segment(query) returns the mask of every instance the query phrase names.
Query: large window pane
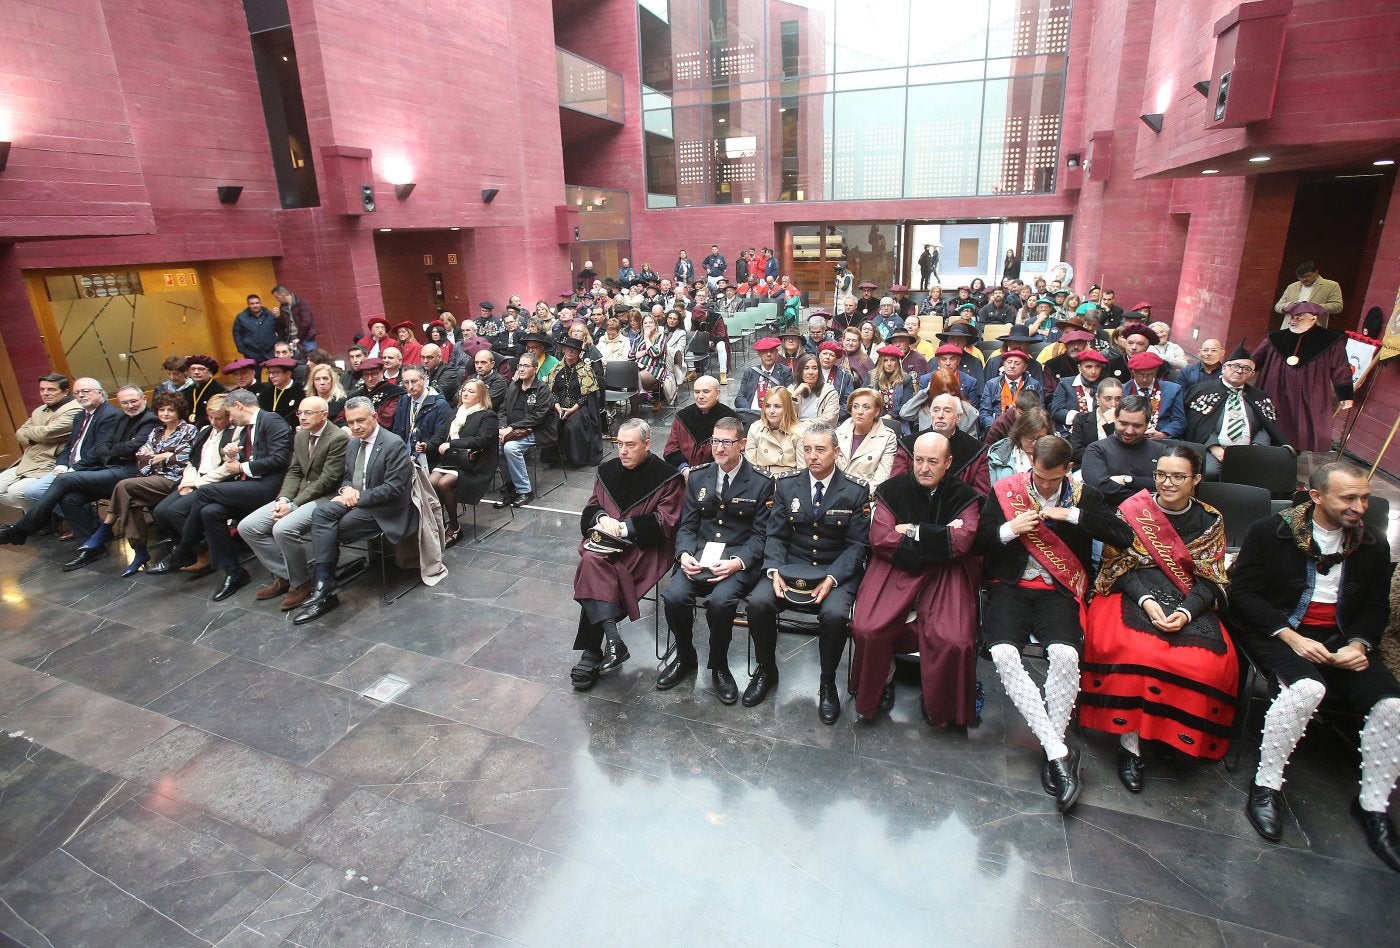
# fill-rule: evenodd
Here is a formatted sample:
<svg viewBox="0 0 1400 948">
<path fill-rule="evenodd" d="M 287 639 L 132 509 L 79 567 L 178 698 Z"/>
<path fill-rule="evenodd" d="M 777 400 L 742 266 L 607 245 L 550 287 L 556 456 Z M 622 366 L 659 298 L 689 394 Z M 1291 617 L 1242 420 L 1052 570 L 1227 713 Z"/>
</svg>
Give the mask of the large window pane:
<svg viewBox="0 0 1400 948">
<path fill-rule="evenodd" d="M 835 5 L 836 15 L 834 37 L 834 71 L 840 73 L 907 65 L 908 59 L 909 33 L 909 0 L 843 0 Z"/>
<path fill-rule="evenodd" d="M 828 193 L 832 200 L 895 198 L 901 196 L 902 188 L 906 89 L 898 88 L 840 93 L 833 95 L 834 107 L 831 131 L 831 166 Z"/>
<path fill-rule="evenodd" d="M 958 2 L 926 3 L 916 6 L 912 14 L 911 34 L 914 38 L 908 59 L 911 65 L 965 62 L 984 59 L 987 54 L 989 0 L 958 0 Z"/>
<path fill-rule="evenodd" d="M 904 197 L 935 197 L 977 194 L 978 146 L 981 137 L 983 82 L 969 82 L 912 88 L 908 91 L 909 113 L 904 141 L 906 168 Z"/>
</svg>

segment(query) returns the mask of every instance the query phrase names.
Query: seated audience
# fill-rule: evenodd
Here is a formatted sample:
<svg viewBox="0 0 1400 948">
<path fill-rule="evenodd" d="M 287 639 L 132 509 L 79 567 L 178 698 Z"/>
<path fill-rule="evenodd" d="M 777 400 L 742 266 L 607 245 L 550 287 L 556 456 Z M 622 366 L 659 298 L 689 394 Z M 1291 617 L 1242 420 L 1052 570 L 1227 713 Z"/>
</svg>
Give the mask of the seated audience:
<svg viewBox="0 0 1400 948">
<path fill-rule="evenodd" d="M 839 453 L 837 463 L 843 472 L 866 482 L 872 493 L 890 477 L 898 446 L 898 438 L 893 429 L 882 421 L 879 412 L 880 398 L 874 390 L 862 388 L 852 392 L 848 399 L 848 418 L 836 428 Z"/>
<path fill-rule="evenodd" d="M 631 657 L 616 627 L 624 617 L 637 621 L 640 617 L 638 604 L 645 593 L 658 583 L 674 562 L 674 541 L 686 494 L 686 482 L 672 465 L 651 453 L 650 427 L 640 419 L 628 419 L 619 426 L 616 456 L 598 467 L 595 486 L 581 517 L 582 540 L 574 583 L 574 597 L 581 607 L 574 648 L 583 653 L 569 675 L 575 690 L 590 690 L 603 675 L 614 670 Z"/>
<path fill-rule="evenodd" d="M 1151 440 L 1174 439 L 1181 437 L 1187 426 L 1181 387 L 1163 379 L 1166 369 L 1164 361 L 1154 351 L 1133 355 L 1128 361 L 1131 378 L 1124 387 L 1124 397 L 1139 395 L 1148 400 L 1150 408 L 1147 436 Z"/>
<path fill-rule="evenodd" d="M 347 401 L 346 417 L 350 438 L 346 451 L 342 481 L 336 495 L 315 508 L 311 518 L 311 572 L 314 585 L 292 622 L 298 625 L 317 620 L 339 606 L 335 576 L 341 545 L 382 533 L 389 544 L 401 542 L 419 531 L 420 518 L 411 493 L 415 467 L 409 447 L 394 433 L 379 425 L 373 403 L 362 396 Z"/>
<path fill-rule="evenodd" d="M 1137 492 L 1119 507 L 1119 516 L 1134 532 L 1130 547 L 1105 546 L 1086 625 L 1079 719 L 1082 726 L 1119 735 L 1118 778 L 1131 793 L 1142 792 L 1146 770 L 1141 741 L 1159 741 L 1190 757 L 1219 761 L 1228 750 L 1238 686 L 1239 660 L 1217 612 L 1226 605 L 1225 534 L 1221 513 L 1193 497 L 1201 480 L 1202 458 L 1190 447 L 1171 444 L 1158 459 L 1155 474 L 1156 492 Z"/>
<path fill-rule="evenodd" d="M 1149 404 L 1144 396 L 1124 396 L 1116 412 L 1114 434 L 1086 446 L 1081 467 L 1083 482 L 1101 493 L 1109 505 L 1116 507 L 1129 497 L 1141 491 L 1153 489 L 1156 463 L 1164 447 L 1148 437 Z"/>
<path fill-rule="evenodd" d="M 1063 813 L 1072 808 L 1082 792 L 1081 751 L 1065 743 L 1066 732 L 1079 687 L 1079 655 L 1083 638 L 1081 614 L 1090 586 L 1091 539 L 1127 547 L 1133 534 L 1095 488 L 1069 479 L 1070 447 L 1062 438 L 1046 435 L 1034 445 L 1031 470 L 1006 477 L 983 505 L 973 552 L 980 553 L 989 582 L 984 617 L 986 642 L 1006 692 L 1042 746 L 1041 784 Z M 1049 663 L 1043 694 L 1026 671 L 1020 654 L 1033 636 L 1045 648 Z"/>
<path fill-rule="evenodd" d="M 758 358 L 757 364 L 747 367 L 742 375 L 734 406 L 736 413 L 746 426 L 750 426 L 758 420 L 769 392 L 777 388 L 789 386 L 794 381 L 790 369 L 778 361 L 779 340 L 773 337 L 766 337 L 756 341 L 752 347 Z"/>
<path fill-rule="evenodd" d="M 189 410 L 185 395 L 168 391 L 156 391 L 152 405 L 159 425 L 151 429 L 145 443 L 135 453 L 136 474 L 117 482 L 112 491 L 109 510 L 95 531 L 79 548 L 77 556 L 62 565 L 64 571 L 73 571 L 107 555 L 107 544 L 114 537 L 113 525 L 118 525 L 124 535 L 134 539 L 132 546 L 144 552 L 146 533 L 145 514 L 174 489 L 189 458 L 190 449 L 197 434 L 196 426 L 184 419 Z M 130 575 L 137 571 L 149 557 L 136 557 L 125 572 Z"/>
<path fill-rule="evenodd" d="M 1278 692 L 1265 716 L 1259 763 L 1247 798 L 1246 815 L 1258 834 L 1274 842 L 1283 834 L 1282 787 L 1289 758 L 1325 695 L 1332 695 L 1365 720 L 1360 732 L 1361 793 L 1351 801 L 1350 815 L 1361 827 L 1372 851 L 1393 870 L 1400 871 L 1400 840 L 1386 812 L 1400 772 L 1400 685 L 1376 653 L 1390 615 L 1390 549 L 1385 533 L 1364 523 L 1372 492 L 1364 471 L 1348 463 L 1329 462 L 1312 469 L 1307 501 L 1252 525 L 1231 572 L 1231 623 L 1239 641 L 1261 672 L 1278 685 Z"/>
<path fill-rule="evenodd" d="M 1122 399 L 1122 384 L 1117 379 L 1105 378 L 1098 385 L 1095 393 L 1094 410 L 1077 414 L 1071 427 L 1071 441 L 1074 467 L 1082 467 L 1083 454 L 1090 444 L 1112 436 L 1116 429 L 1117 408 Z"/>
<path fill-rule="evenodd" d="M 519 357 L 514 379 L 505 392 L 497 407 L 498 439 L 501 445 L 499 463 L 503 486 L 501 498 L 493 504 L 496 509 L 525 506 L 534 496 L 525 455 L 533 447 L 553 446 L 557 427 L 552 395 L 547 387 L 537 376 L 536 355 L 527 352 Z"/>
<path fill-rule="evenodd" d="M 1048 416 L 1042 409 L 1033 407 L 1019 413 L 1007 436 L 989 447 L 987 453 L 990 484 L 994 485 L 1005 478 L 1030 471 L 1034 465 L 1032 459 L 1035 445 L 1041 437 L 1055 433 Z"/>
<path fill-rule="evenodd" d="M 775 477 L 795 473 L 802 464 L 802 428 L 797 419 L 796 406 L 787 388 L 775 388 L 767 395 L 762 414 L 749 428 L 746 439 L 745 456 L 750 463 L 768 475 Z"/>
<path fill-rule="evenodd" d="M 935 432 L 925 432 L 913 442 L 913 470 L 884 482 L 876 491 L 869 537 L 871 557 L 856 597 L 851 629 L 856 644 L 852 664 L 858 716 L 868 721 L 895 705 L 894 654 L 918 651 L 922 684 L 920 705 L 924 720 L 931 725 L 965 726 L 976 720 L 976 682 L 979 562 L 970 554 L 978 527 L 982 498 L 973 488 L 948 475 L 951 459 L 948 439 Z"/>
<path fill-rule="evenodd" d="M 686 485 L 685 500 L 675 539 L 676 566 L 663 597 L 667 624 L 676 640 L 675 655 L 657 677 L 656 688 L 664 691 L 675 687 L 698 669 L 698 657 L 693 642 L 694 604 L 704 597 L 709 639 L 708 666 L 718 701 L 731 706 L 740 696 L 727 659 L 737 607 L 763 577 L 761 563 L 775 481 L 754 467 L 742 456 L 745 445 L 742 422 L 733 416 L 716 420 L 711 441 L 714 463 L 692 466 Z"/>
<path fill-rule="evenodd" d="M 1185 440 L 1206 445 L 1205 475 L 1208 480 L 1217 480 L 1225 449 L 1230 446 L 1251 444 L 1284 445 L 1286 441 L 1277 426 L 1277 411 L 1265 392 L 1249 383 L 1256 371 L 1253 358 L 1242 343 L 1223 365 L 1220 376 L 1200 383 L 1191 390 L 1185 409 L 1187 422 Z"/>
<path fill-rule="evenodd" d="M 499 423 L 486 384 L 479 379 L 470 379 L 461 388 L 459 405 L 449 424 L 447 436 L 438 449 L 440 455 L 437 466 L 431 473 L 431 483 L 443 507 L 446 527 L 445 546 L 454 546 L 461 535 L 457 512 L 458 505 L 474 506 L 479 503 L 487 491 L 499 462 Z"/>
<path fill-rule="evenodd" d="M 778 479 L 765 544 L 763 567 L 769 581 L 758 583 L 748 600 L 747 614 L 757 667 L 742 697 L 745 708 L 760 705 L 778 684 L 776 649 L 778 615 L 793 604 L 813 608 L 818 612 L 820 667 L 818 710 L 821 723 L 832 726 L 839 717 L 841 702 L 834 677 L 849 635 L 849 618 L 866 555 L 871 512 L 870 493 L 863 481 L 846 476 L 835 466 L 839 450 L 834 429 L 819 422 L 808 427 L 801 438 L 806 471 Z"/>
<path fill-rule="evenodd" d="M 711 462 L 711 441 L 714 425 L 722 418 L 735 417 L 735 411 L 720 401 L 720 382 L 712 376 L 702 375 L 694 379 L 692 389 L 693 403 L 678 410 L 662 454 L 664 459 L 685 476 L 691 466 Z"/>
<path fill-rule="evenodd" d="M 839 412 L 838 392 L 834 386 L 826 384 L 817 355 L 805 354 L 798 358 L 794 371 L 794 381 L 787 387 L 793 396 L 797 409 L 799 422 L 804 425 L 819 422 L 834 427 L 837 423 Z"/>
<path fill-rule="evenodd" d="M 39 377 L 38 382 L 40 404 L 15 433 L 21 456 L 0 474 L 0 501 L 25 511 L 52 483 L 56 456 L 70 439 L 74 421 L 84 410 L 77 398 L 69 393 L 70 383 L 66 376 L 55 372 Z"/>
</svg>

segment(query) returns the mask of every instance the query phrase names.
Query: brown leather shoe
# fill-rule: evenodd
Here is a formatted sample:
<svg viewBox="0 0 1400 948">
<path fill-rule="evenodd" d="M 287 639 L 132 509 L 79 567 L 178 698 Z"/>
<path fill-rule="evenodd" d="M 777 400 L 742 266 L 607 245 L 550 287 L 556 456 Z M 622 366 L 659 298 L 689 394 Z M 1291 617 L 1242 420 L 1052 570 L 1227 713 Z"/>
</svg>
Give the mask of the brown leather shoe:
<svg viewBox="0 0 1400 948">
<path fill-rule="evenodd" d="M 201 553 L 197 557 L 194 563 L 181 568 L 182 572 L 194 574 L 206 574 L 210 571 L 210 559 L 208 554 Z"/>
<path fill-rule="evenodd" d="M 313 587 L 312 581 L 297 586 L 289 588 L 285 596 L 280 603 L 280 610 L 285 611 L 290 611 L 302 605 L 308 597 Z"/>
<path fill-rule="evenodd" d="M 273 577 L 273 582 L 258 589 L 255 594 L 255 599 L 259 601 L 266 601 L 284 595 L 289 591 L 290 587 L 289 581 L 280 577 Z"/>
</svg>

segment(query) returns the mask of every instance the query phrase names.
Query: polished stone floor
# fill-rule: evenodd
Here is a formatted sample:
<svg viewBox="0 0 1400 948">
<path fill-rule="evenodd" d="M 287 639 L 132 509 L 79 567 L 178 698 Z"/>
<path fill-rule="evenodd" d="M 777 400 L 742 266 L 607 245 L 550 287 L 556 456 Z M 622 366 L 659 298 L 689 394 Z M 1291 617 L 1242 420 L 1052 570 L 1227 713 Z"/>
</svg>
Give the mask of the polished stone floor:
<svg viewBox="0 0 1400 948">
<path fill-rule="evenodd" d="M 123 581 L 113 558 L 74 574 L 56 570 L 71 550 L 49 536 L 0 554 L 0 942 L 31 946 L 302 945 L 1174 945 L 1390 944 L 1400 926 L 1400 878 L 1373 857 L 1345 811 L 1357 783 L 1355 736 L 1317 721 L 1290 769 L 1287 833 L 1277 846 L 1259 839 L 1241 813 L 1255 752 L 1247 746 L 1237 771 L 1153 756 L 1146 792 L 1133 797 L 1116 782 L 1112 739 L 1085 734 L 1087 791 L 1071 817 L 1062 817 L 1038 786 L 1036 745 L 983 662 L 987 704 L 981 727 L 960 734 L 923 725 L 914 687 L 903 687 L 891 717 L 855 724 L 849 702 L 837 726 L 823 727 L 815 714 L 815 640 L 785 632 L 777 698 L 754 710 L 718 705 L 706 679 L 665 694 L 653 690 L 652 615 L 625 631 L 634 659 L 585 696 L 568 688 L 576 525 L 589 477 L 580 472 L 484 543 L 449 551 L 450 578 L 385 606 L 372 579 L 361 579 L 325 621 L 299 629 L 247 589 L 221 605 L 208 602 L 213 580 L 142 576 Z M 387 672 L 411 684 L 389 705 L 359 695 Z M 732 660 L 743 686 L 741 639 Z"/>
</svg>

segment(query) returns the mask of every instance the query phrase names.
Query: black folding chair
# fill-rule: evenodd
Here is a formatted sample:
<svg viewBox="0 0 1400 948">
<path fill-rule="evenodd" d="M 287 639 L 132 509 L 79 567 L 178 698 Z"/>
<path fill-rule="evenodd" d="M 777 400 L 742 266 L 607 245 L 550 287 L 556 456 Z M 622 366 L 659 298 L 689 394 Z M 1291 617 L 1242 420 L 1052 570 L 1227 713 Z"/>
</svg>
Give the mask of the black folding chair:
<svg viewBox="0 0 1400 948">
<path fill-rule="evenodd" d="M 1226 448 L 1221 464 L 1220 481 L 1226 483 L 1249 485 L 1264 488 L 1273 498 L 1284 499 L 1291 498 L 1298 485 L 1296 455 L 1287 447 L 1266 445 L 1234 445 Z"/>
<path fill-rule="evenodd" d="M 1202 482 L 1197 491 L 1197 499 L 1216 508 L 1223 516 L 1228 546 L 1238 548 L 1254 523 L 1269 516 L 1273 512 L 1269 492 L 1262 487 L 1222 482 Z"/>
<path fill-rule="evenodd" d="M 615 434 L 617 424 L 620 419 L 613 408 L 619 403 L 629 407 L 620 418 L 625 418 L 630 412 L 630 403 L 640 392 L 639 370 L 635 362 L 628 360 L 613 360 L 604 365 L 604 400 L 606 425 L 605 433 L 610 435 Z"/>
</svg>

